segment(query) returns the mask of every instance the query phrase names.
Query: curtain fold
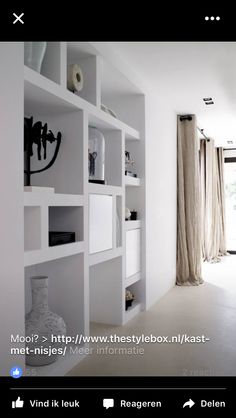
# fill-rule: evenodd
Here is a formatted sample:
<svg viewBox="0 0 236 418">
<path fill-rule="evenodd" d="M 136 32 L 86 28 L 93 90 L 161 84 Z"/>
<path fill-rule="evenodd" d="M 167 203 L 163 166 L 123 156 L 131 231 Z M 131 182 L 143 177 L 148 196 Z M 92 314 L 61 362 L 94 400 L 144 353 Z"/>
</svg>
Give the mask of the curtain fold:
<svg viewBox="0 0 236 418">
<path fill-rule="evenodd" d="M 209 141 L 201 140 L 200 149 L 200 166 L 201 188 L 202 236 L 202 255 L 204 260 L 214 262 L 220 261 L 220 256 L 227 255 L 226 247 L 225 226 L 225 206 L 224 183 L 224 174 L 223 167 L 224 163 L 223 148 L 215 148 L 214 142 L 211 138 Z"/>
<path fill-rule="evenodd" d="M 224 171 L 224 157 L 223 148 L 218 146 L 217 150 L 218 174 L 219 181 L 218 179 L 218 193 L 219 197 L 220 215 L 220 240 L 219 251 L 221 255 L 228 255 L 226 243 L 226 224 L 225 203 L 225 192 Z"/>
<path fill-rule="evenodd" d="M 201 266 L 202 262 L 201 253 L 201 210 L 200 187 L 199 158 L 199 142 L 197 132 L 196 116 L 192 115 L 192 120 L 180 120 L 180 116 L 178 116 L 177 131 L 177 156 L 178 160 L 177 165 L 177 284 L 182 286 L 185 285 L 198 285 L 203 283 L 201 275 Z"/>
</svg>

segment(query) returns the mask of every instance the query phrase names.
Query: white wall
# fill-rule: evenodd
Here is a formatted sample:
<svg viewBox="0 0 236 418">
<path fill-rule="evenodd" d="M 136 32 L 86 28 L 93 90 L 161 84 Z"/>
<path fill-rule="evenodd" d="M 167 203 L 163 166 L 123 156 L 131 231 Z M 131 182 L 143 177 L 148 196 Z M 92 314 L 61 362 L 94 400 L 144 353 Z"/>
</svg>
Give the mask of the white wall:
<svg viewBox="0 0 236 418">
<path fill-rule="evenodd" d="M 18 356 L 10 356 L 10 334 L 24 335 L 24 251 L 22 238 L 24 233 L 23 228 L 23 158 L 23 58 L 23 43 L 0 43 L 0 148 L 0 191 L 1 195 L 0 214 L 0 229 L 1 233 L 0 254 L 0 292 L 1 296 L 0 309 L 1 334 L 0 375 L 9 375 L 10 368 L 17 365 L 24 367 L 24 359 Z"/>
<path fill-rule="evenodd" d="M 176 275 L 176 185 L 177 178 L 176 175 L 176 114 L 171 105 L 171 101 L 165 102 L 163 98 L 165 86 L 163 84 L 163 93 L 159 90 L 158 95 L 154 94 L 147 94 L 146 103 L 146 270 L 147 278 L 146 301 L 147 307 L 151 306 L 155 301 L 159 299 L 174 286 Z"/>
</svg>

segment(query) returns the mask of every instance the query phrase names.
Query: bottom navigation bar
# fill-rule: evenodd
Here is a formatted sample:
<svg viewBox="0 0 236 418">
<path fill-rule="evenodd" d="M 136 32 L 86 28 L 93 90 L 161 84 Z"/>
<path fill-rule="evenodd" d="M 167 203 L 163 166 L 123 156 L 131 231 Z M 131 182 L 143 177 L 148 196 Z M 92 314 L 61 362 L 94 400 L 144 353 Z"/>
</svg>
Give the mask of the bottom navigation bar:
<svg viewBox="0 0 236 418">
<path fill-rule="evenodd" d="M 63 378 L 24 377 L 19 379 L 1 378 L 1 391 L 7 394 L 2 399 L 7 409 L 12 411 L 11 415 L 24 416 L 31 410 L 35 416 L 42 416 L 43 411 L 50 411 L 50 417 L 57 416 L 59 411 L 68 412 L 70 417 L 77 416 L 79 411 L 84 412 L 96 411 L 101 416 L 114 416 L 118 413 L 131 416 L 157 416 L 158 411 L 174 410 L 183 413 L 187 410 L 210 413 L 208 411 L 234 411 L 234 378 L 227 382 L 226 378 L 220 380 L 212 378 L 171 378 L 144 378 L 140 377 L 134 378 L 92 378 L 85 377 Z"/>
</svg>

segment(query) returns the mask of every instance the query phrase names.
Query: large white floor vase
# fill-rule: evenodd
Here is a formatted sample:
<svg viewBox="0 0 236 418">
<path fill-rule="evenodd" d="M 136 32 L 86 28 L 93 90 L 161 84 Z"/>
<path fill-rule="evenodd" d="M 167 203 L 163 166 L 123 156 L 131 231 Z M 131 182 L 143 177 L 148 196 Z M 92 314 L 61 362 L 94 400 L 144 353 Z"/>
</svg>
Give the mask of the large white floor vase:
<svg viewBox="0 0 236 418">
<path fill-rule="evenodd" d="M 62 343 L 51 343 L 51 335 L 57 336 L 66 335 L 66 326 L 63 318 L 49 310 L 48 303 L 48 276 L 33 276 L 31 279 L 32 303 L 32 309 L 26 316 L 26 336 L 31 337 L 32 341 L 28 345 L 30 352 L 31 353 L 26 355 L 26 364 L 32 366 L 40 366 L 47 365 L 56 361 L 59 355 L 55 354 L 49 355 L 49 353 L 43 354 L 38 353 L 38 351 L 43 349 L 50 352 L 50 349 L 62 347 Z"/>
</svg>

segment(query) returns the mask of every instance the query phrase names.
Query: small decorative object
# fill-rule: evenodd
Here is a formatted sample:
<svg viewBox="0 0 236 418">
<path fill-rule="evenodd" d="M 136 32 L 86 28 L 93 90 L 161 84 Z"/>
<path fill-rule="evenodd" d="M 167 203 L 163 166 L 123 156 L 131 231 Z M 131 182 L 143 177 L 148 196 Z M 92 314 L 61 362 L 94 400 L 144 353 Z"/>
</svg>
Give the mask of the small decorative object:
<svg viewBox="0 0 236 418">
<path fill-rule="evenodd" d="M 130 220 L 137 220 L 137 211 L 133 210 L 131 212 Z"/>
<path fill-rule="evenodd" d="M 134 165 L 134 161 L 129 151 L 125 151 L 125 175 L 133 177 L 137 177 L 137 174 L 133 173 L 132 171 L 128 170 L 129 166 L 133 166 Z"/>
<path fill-rule="evenodd" d="M 33 174 L 42 172 L 50 168 L 54 163 L 57 157 L 59 150 L 61 142 L 61 132 L 57 132 L 57 137 L 55 137 L 52 131 L 48 129 L 47 122 L 43 125 L 41 121 L 33 123 L 33 117 L 28 118 L 26 116 L 24 119 L 24 151 L 26 155 L 26 169 L 23 171 L 26 175 L 26 186 L 31 186 L 31 175 Z M 42 158 L 41 152 L 43 147 L 43 159 L 46 160 L 47 156 L 47 145 L 48 141 L 51 145 L 54 141 L 56 144 L 54 154 L 51 160 L 46 166 L 41 169 L 32 171 L 31 168 L 31 158 L 33 155 L 33 144 L 37 145 L 37 155 L 39 162 Z"/>
<path fill-rule="evenodd" d="M 49 231 L 49 246 L 50 246 L 62 245 L 70 243 L 75 242 L 75 232 L 67 232 L 53 231 Z"/>
<path fill-rule="evenodd" d="M 45 55 L 47 44 L 47 42 L 25 42 L 24 45 L 24 61 L 25 65 L 36 71 L 40 73 L 43 60 Z"/>
<path fill-rule="evenodd" d="M 129 208 L 126 207 L 125 210 L 125 220 L 130 220 L 131 214 L 131 210 L 130 212 Z"/>
<path fill-rule="evenodd" d="M 26 364 L 33 366 L 43 366 L 55 362 L 58 356 L 55 354 L 49 355 L 36 353 L 43 349 L 58 348 L 62 346 L 62 344 L 51 342 L 51 335 L 58 336 L 66 335 L 66 326 L 64 320 L 58 315 L 50 311 L 48 305 L 48 276 L 35 276 L 31 278 L 32 302 L 32 309 L 26 316 L 26 337 L 31 337 L 32 342 L 28 344 L 29 350 L 33 350 L 34 352 L 26 355 Z"/>
<path fill-rule="evenodd" d="M 130 172 L 132 171 L 125 170 L 125 175 L 128 176 L 133 177 L 137 177 L 137 174 Z"/>
<path fill-rule="evenodd" d="M 131 307 L 134 299 L 134 295 L 131 291 L 127 290 L 126 291 L 126 295 L 125 299 L 126 305 L 125 309 L 128 310 L 129 307 Z"/>
<path fill-rule="evenodd" d="M 129 151 L 125 151 L 125 164 L 126 166 L 130 165 L 133 166 L 134 162 L 134 161 L 131 156 Z"/>
<path fill-rule="evenodd" d="M 98 129 L 93 127 L 89 127 L 89 143 L 88 158 L 88 162 L 89 182 L 105 184 L 105 140 L 103 135 Z"/>
<path fill-rule="evenodd" d="M 71 91 L 75 93 L 81 91 L 83 88 L 83 74 L 81 69 L 79 65 L 77 64 L 72 64 L 68 66 L 67 73 L 67 88 Z"/>
<path fill-rule="evenodd" d="M 116 113 L 105 105 L 103 104 L 101 104 L 101 109 L 105 112 L 111 115 L 116 118 L 117 118 L 117 117 Z"/>
</svg>

